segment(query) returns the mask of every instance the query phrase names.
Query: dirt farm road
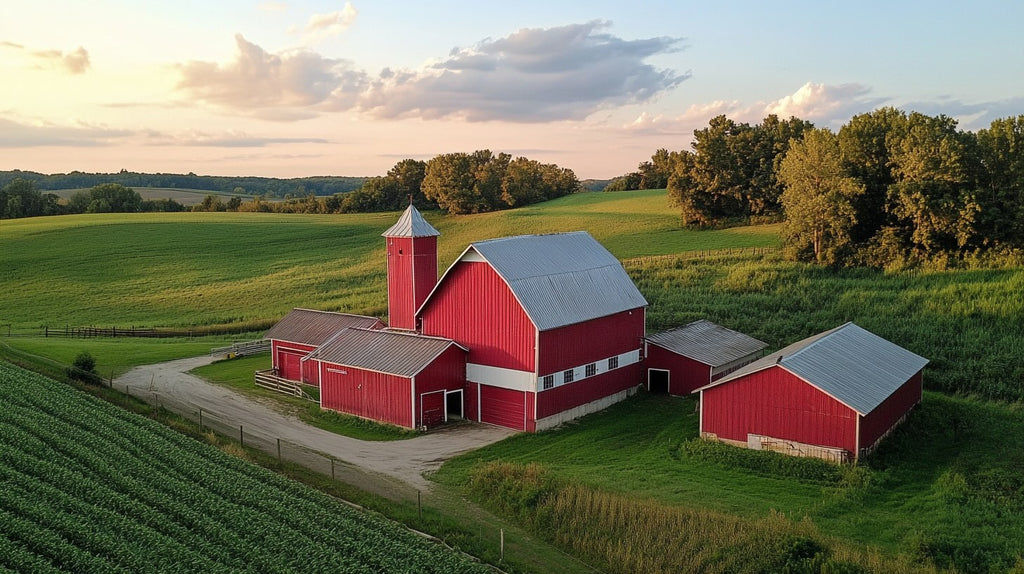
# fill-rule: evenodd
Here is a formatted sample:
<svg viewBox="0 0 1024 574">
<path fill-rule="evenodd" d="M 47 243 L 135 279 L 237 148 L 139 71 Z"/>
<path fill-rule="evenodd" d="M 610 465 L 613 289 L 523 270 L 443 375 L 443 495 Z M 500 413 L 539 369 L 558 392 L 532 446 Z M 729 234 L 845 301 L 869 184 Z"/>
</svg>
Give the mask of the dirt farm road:
<svg viewBox="0 0 1024 574">
<path fill-rule="evenodd" d="M 344 480 L 374 491 L 387 490 L 385 482 L 398 489 L 411 487 L 418 490 L 428 490 L 431 484 L 422 474 L 438 469 L 445 460 L 456 455 L 501 440 L 515 431 L 485 425 L 473 424 L 441 429 L 409 440 L 389 441 L 363 441 L 339 435 L 308 425 L 295 417 L 281 412 L 267 403 L 241 394 L 231 389 L 210 383 L 187 372 L 192 369 L 213 362 L 218 357 L 202 356 L 137 367 L 114 380 L 113 386 L 118 389 L 129 388 L 130 393 L 149 402 L 155 402 L 186 415 L 194 419 L 199 409 L 216 419 L 231 423 L 235 429 L 244 424 L 245 437 L 258 437 L 266 444 L 278 439 L 327 455 L 352 467 L 341 469 Z"/>
</svg>

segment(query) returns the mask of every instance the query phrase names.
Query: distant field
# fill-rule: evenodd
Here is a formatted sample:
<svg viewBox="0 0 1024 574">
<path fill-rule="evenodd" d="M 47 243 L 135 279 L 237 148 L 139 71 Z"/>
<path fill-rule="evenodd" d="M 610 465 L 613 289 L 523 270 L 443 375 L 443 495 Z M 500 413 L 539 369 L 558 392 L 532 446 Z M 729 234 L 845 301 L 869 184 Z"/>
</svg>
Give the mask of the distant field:
<svg viewBox="0 0 1024 574">
<path fill-rule="evenodd" d="M 188 206 L 201 203 L 207 195 L 211 195 L 225 199 L 237 196 L 243 198 L 243 202 L 253 197 L 248 194 L 237 194 L 226 192 L 192 189 L 145 187 L 132 187 L 134 191 L 138 192 L 144 200 L 171 199 L 183 205 Z M 83 188 L 75 189 L 46 190 L 42 193 L 52 193 L 66 199 L 78 192 L 89 190 Z"/>
<path fill-rule="evenodd" d="M 0 462 L 0 565 L 5 571 L 134 572 L 235 572 L 241 567 L 270 572 L 346 571 L 351 572 L 488 572 L 492 571 L 379 517 L 353 509 L 332 498 L 195 441 L 147 419 L 102 402 L 42 376 L 0 362 L 0 445 L 4 454 Z"/>
<path fill-rule="evenodd" d="M 386 315 L 386 266 L 381 233 L 397 219 L 398 213 L 338 215 L 293 215 L 245 213 L 92 214 L 6 221 L 0 227 L 0 247 L 6 272 L 0 279 L 0 323 L 31 330 L 45 325 L 150 326 L 183 326 L 256 323 L 281 317 L 294 306 Z M 764 226 L 700 232 L 679 230 L 675 210 L 668 206 L 664 190 L 610 194 L 598 193 L 580 194 L 523 209 L 468 216 L 425 215 L 443 234 L 439 241 L 440 267 L 444 270 L 471 241 L 514 234 L 588 230 L 620 258 L 727 248 L 777 246 L 777 226 Z"/>
</svg>

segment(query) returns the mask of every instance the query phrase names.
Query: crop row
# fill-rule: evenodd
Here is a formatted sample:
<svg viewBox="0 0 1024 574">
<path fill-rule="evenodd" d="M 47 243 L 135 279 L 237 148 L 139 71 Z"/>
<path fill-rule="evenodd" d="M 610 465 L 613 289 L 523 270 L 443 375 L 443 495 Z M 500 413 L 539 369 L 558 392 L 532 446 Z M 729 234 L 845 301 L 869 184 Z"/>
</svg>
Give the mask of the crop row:
<svg viewBox="0 0 1024 574">
<path fill-rule="evenodd" d="M 0 363 L 0 448 L 0 488 L 6 495 L 0 498 L 0 566 L 16 570 L 128 571 L 222 571 L 471 572 L 488 570 L 378 517 L 354 510 L 331 498 L 169 430 L 149 420 L 127 413 L 46 378 Z"/>
</svg>

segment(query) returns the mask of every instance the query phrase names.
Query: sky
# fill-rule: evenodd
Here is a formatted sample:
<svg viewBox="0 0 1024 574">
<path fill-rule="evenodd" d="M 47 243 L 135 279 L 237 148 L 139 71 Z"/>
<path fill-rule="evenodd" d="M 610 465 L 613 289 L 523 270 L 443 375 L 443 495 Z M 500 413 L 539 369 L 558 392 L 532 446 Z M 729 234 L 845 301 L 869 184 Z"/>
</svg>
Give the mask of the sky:
<svg viewBox="0 0 1024 574">
<path fill-rule="evenodd" d="M 0 170 L 22 169 L 47 173 L 128 171 L 281 177 L 382 175 L 402 158 L 427 160 L 438 154 L 488 149 L 571 168 L 580 179 L 607 179 L 633 170 L 658 149 L 689 149 L 692 133 L 718 114 L 755 125 L 768 114 L 795 116 L 835 130 L 854 115 L 885 106 L 954 117 L 965 131 L 987 127 L 993 119 L 1024 114 L 1024 1 L 800 1 L 537 1 L 497 2 L 373 0 L 330 1 L 310 0 L 76 0 L 0 1 Z"/>
</svg>

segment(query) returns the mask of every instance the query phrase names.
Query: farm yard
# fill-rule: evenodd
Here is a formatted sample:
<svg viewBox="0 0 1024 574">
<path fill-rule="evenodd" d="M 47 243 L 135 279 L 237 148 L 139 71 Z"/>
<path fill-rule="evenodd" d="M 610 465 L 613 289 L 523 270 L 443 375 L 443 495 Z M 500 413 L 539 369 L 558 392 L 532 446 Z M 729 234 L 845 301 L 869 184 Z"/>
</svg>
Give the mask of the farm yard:
<svg viewBox="0 0 1024 574">
<path fill-rule="evenodd" d="M 449 488 L 476 498 L 570 552 L 608 571 L 777 571 L 878 571 L 953 568 L 964 573 L 1024 568 L 1024 481 L 1024 413 L 1019 406 L 1024 397 L 1024 269 L 1013 264 L 913 271 L 833 270 L 781 260 L 775 225 L 681 232 L 663 191 L 614 194 L 583 194 L 508 212 L 455 217 L 426 214 L 444 235 L 438 268 L 446 268 L 468 242 L 499 235 L 586 229 L 618 257 L 649 302 L 648 333 L 704 318 L 766 341 L 771 349 L 850 320 L 931 360 L 925 371 L 925 402 L 881 449 L 857 467 L 836 467 L 720 448 L 697 442 L 693 400 L 644 395 L 555 431 L 512 438 L 449 463 L 435 477 Z M 235 326 L 254 335 L 297 305 L 381 316 L 386 311 L 382 232 L 396 215 L 300 216 L 249 214 L 75 215 L 3 222 L 0 243 L 9 272 L 4 278 L 1 323 L 16 333 L 35 333 L 43 325 Z M 224 339 L 187 341 L 67 340 L 31 336 L 0 338 L 0 355 L 26 362 L 41 356 L 67 363 L 81 349 L 93 351 L 103 375 L 221 345 Z M 645 546 L 639 524 L 681 534 L 658 542 L 678 549 L 658 562 L 630 550 Z M 690 538 L 680 524 L 697 524 L 713 543 Z M 609 513 L 583 511 L 588 507 L 621 509 L 618 522 L 603 522 Z"/>
</svg>

